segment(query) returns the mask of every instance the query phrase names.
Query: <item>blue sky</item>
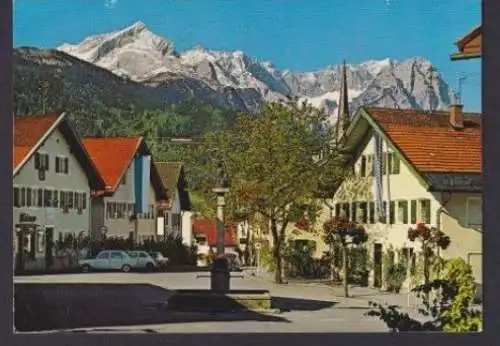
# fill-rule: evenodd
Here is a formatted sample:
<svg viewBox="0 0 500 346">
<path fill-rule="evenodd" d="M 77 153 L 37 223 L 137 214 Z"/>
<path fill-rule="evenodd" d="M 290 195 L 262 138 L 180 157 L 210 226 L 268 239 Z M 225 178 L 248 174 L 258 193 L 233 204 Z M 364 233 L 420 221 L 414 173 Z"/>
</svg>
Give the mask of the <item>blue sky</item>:
<svg viewBox="0 0 500 346">
<path fill-rule="evenodd" d="M 138 20 L 143 21 L 152 31 L 173 41 L 180 51 L 200 45 L 219 50 L 241 50 L 258 59 L 271 61 L 280 69 L 288 68 L 295 71 L 310 71 L 336 64 L 345 59 L 350 63 L 357 63 L 368 60 L 390 58 L 400 60 L 416 56 L 422 56 L 430 60 L 440 71 L 451 86 L 456 88 L 459 75 L 469 75 L 462 88 L 462 98 L 465 109 L 478 112 L 481 108 L 480 60 L 451 62 L 448 55 L 455 50 L 454 41 L 481 21 L 479 0 L 229 0 L 16 0 L 14 7 L 14 45 L 52 48 L 66 42 L 77 43 L 89 35 L 116 30 L 127 26 Z"/>
</svg>

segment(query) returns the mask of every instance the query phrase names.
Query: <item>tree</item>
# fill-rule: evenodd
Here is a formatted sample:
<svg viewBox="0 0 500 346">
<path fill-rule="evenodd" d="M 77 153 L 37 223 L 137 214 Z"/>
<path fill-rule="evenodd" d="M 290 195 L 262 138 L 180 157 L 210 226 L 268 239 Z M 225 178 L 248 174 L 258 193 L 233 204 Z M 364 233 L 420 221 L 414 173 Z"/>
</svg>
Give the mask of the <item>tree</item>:
<svg viewBox="0 0 500 346">
<path fill-rule="evenodd" d="M 325 127 L 327 118 L 325 113 L 306 103 L 272 103 L 263 106 L 262 111 L 258 116 L 240 113 L 231 129 L 214 133 L 207 137 L 207 146 L 217 148 L 226 166 L 230 180 L 230 189 L 228 200 L 233 202 L 231 207 L 234 211 L 241 210 L 248 215 L 260 214 L 269 222 L 273 243 L 273 257 L 275 264 L 275 281 L 282 284 L 282 258 L 285 241 L 285 233 L 287 226 L 303 217 L 307 217 L 309 224 L 314 224 L 313 218 L 317 215 L 317 197 L 313 194 L 317 191 L 320 178 L 326 171 L 329 161 L 339 161 L 340 156 L 335 150 L 329 151 L 328 155 L 319 156 L 326 143 L 331 143 L 331 131 Z M 333 171 L 328 174 L 337 174 Z"/>
<path fill-rule="evenodd" d="M 441 249 L 445 250 L 451 243 L 450 237 L 443 232 L 434 227 L 429 227 L 422 223 L 418 223 L 415 228 L 409 228 L 408 233 L 408 239 L 412 242 L 417 240 L 420 241 L 424 264 L 424 284 L 428 284 L 430 280 L 430 260 L 433 256 L 438 255 L 439 250 Z"/>
<path fill-rule="evenodd" d="M 343 276 L 344 296 L 349 297 L 348 286 L 349 269 L 348 260 L 348 251 L 350 246 L 357 246 L 366 243 L 368 239 L 368 236 L 363 226 L 341 217 L 336 217 L 324 223 L 323 227 L 324 229 L 324 239 L 327 244 L 340 244 L 343 252 Z"/>
</svg>

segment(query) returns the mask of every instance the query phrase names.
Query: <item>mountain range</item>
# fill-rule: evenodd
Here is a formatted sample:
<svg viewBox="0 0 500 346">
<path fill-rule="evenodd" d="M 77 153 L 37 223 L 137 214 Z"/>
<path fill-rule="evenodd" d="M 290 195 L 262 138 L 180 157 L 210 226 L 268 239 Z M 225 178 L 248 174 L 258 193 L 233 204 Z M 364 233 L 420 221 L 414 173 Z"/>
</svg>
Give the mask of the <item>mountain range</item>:
<svg viewBox="0 0 500 346">
<path fill-rule="evenodd" d="M 317 107 L 324 107 L 334 118 L 339 96 L 339 66 L 329 66 L 324 69 L 312 72 L 297 72 L 277 69 L 271 62 L 254 59 L 241 51 L 225 52 L 198 47 L 182 52 L 178 51 L 172 41 L 154 34 L 143 22 L 138 22 L 121 30 L 88 37 L 81 42 L 75 44 L 65 43 L 56 50 L 94 66 L 102 68 L 127 81 L 154 91 L 148 97 L 155 97 L 164 102 L 172 102 L 192 98 L 225 108 L 251 112 L 257 112 L 261 103 L 295 97 L 308 100 Z M 390 59 L 368 61 L 357 65 L 350 64 L 346 66 L 351 111 L 361 105 L 403 108 L 424 108 L 441 109 L 449 106 L 453 98 L 453 91 L 427 59 L 415 57 L 400 62 Z"/>
</svg>

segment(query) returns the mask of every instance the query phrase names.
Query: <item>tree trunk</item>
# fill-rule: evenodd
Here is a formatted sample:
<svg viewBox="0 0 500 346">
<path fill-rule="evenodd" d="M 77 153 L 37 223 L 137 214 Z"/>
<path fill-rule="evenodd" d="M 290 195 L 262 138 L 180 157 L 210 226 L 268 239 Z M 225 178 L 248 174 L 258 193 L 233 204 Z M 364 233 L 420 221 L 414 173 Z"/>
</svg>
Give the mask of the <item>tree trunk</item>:
<svg viewBox="0 0 500 346">
<path fill-rule="evenodd" d="M 273 247 L 273 257 L 275 264 L 275 281 L 278 285 L 283 283 L 282 274 L 282 263 L 281 252 L 282 240 L 278 233 L 277 224 L 276 219 L 271 218 L 270 223 L 271 221 L 271 234 L 272 232 L 274 246 Z"/>
<path fill-rule="evenodd" d="M 344 297 L 349 297 L 348 286 L 348 251 L 347 246 L 343 246 L 343 279 L 344 293 Z"/>
<path fill-rule="evenodd" d="M 334 282 L 336 278 L 335 275 L 335 263 L 334 248 L 333 244 L 330 244 L 330 279 L 333 283 Z"/>
</svg>

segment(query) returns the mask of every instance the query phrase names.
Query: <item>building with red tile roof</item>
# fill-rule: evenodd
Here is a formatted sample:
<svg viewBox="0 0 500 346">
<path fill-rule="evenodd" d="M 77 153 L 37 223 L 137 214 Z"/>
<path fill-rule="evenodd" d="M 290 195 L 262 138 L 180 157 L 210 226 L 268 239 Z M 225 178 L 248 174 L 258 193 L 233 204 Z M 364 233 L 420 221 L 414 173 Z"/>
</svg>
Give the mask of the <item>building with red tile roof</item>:
<svg viewBox="0 0 500 346">
<path fill-rule="evenodd" d="M 445 258 L 461 257 L 470 262 L 477 282 L 482 282 L 481 250 L 482 234 L 482 140 L 482 119 L 479 113 L 464 112 L 462 105 L 453 105 L 447 110 L 429 111 L 425 110 L 360 107 L 354 115 L 343 144 L 345 152 L 350 155 L 356 176 L 343 182 L 333 197 L 334 215 L 346 217 L 364 225 L 370 236 L 371 251 L 385 251 L 388 247 L 408 253 L 419 253 L 420 247 L 407 239 L 407 230 L 420 222 L 441 230 L 452 238 L 451 246 L 440 254 Z M 371 285 L 381 285 L 382 279 L 379 270 L 373 272 Z"/>
<path fill-rule="evenodd" d="M 52 114 L 16 116 L 14 119 L 13 134 L 13 191 L 14 197 L 13 210 L 15 226 L 15 252 L 20 253 L 21 236 L 25 238 L 26 248 L 30 256 L 23 261 L 26 267 L 43 267 L 46 263 L 45 256 L 52 252 L 39 244 L 49 243 L 68 233 L 88 232 L 90 228 L 90 200 L 91 190 L 99 190 L 104 188 L 104 183 L 88 153 L 83 146 L 78 135 L 65 112 Z"/>
<path fill-rule="evenodd" d="M 215 248 L 217 244 L 217 220 L 207 219 L 194 219 L 193 222 L 193 233 L 194 237 L 198 239 L 202 238 L 210 248 Z M 236 227 L 231 223 L 226 223 L 225 228 L 224 239 L 224 243 L 226 248 L 231 247 L 235 247 L 238 245 L 237 242 Z"/>
<path fill-rule="evenodd" d="M 157 228 L 157 217 L 163 215 L 163 207 L 166 197 L 162 182 L 151 156 L 149 149 L 143 137 L 132 136 L 126 137 L 86 138 L 82 142 L 96 166 L 105 183 L 105 189 L 93 192 L 95 197 L 92 201 L 92 228 L 98 237 L 101 229 L 105 229 L 108 236 L 128 237 L 132 236 L 139 242 L 146 238 L 155 237 L 164 231 Z M 139 187 L 137 180 L 135 166 L 137 157 L 145 158 L 149 163 L 149 186 L 146 190 L 148 210 L 138 211 L 136 191 Z"/>
</svg>

